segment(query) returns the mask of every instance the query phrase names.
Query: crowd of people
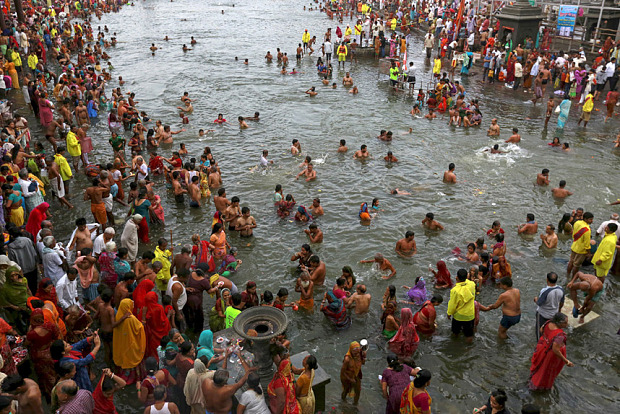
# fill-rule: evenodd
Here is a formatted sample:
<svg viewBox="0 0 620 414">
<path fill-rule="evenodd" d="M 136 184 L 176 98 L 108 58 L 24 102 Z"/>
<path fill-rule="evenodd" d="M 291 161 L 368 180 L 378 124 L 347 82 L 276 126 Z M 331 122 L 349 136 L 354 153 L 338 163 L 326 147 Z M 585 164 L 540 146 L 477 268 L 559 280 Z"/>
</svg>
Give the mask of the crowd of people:
<svg viewBox="0 0 620 414">
<path fill-rule="evenodd" d="M 265 391 L 255 368 L 237 351 L 244 373 L 236 382 L 229 379 L 228 363 L 235 348 L 224 346 L 213 335 L 230 327 L 244 310 L 261 305 L 304 312 L 321 311 L 336 331 L 349 329 L 353 319 L 368 312 L 374 302 L 364 283 L 358 283 L 350 266 L 344 266 L 334 286 L 326 286 L 319 305 L 315 307 L 315 288 L 326 285 L 326 265 L 312 249 L 325 238 L 315 219 L 326 214 L 318 197 L 304 206 L 278 184 L 273 194 L 274 213 L 307 224 L 308 241 L 289 260 L 299 265 L 295 285 L 257 294 L 257 283 L 249 280 L 241 291 L 232 280 L 242 263 L 227 238 L 232 232 L 250 238 L 258 222 L 237 195 L 228 199 L 214 154 L 207 146 L 199 159 L 191 157 L 184 144 L 167 159 L 159 151 L 172 143 L 177 132 L 157 119 L 152 128 L 134 93 L 124 93 L 122 76 L 111 92 L 106 88 L 114 69 L 107 53 L 117 42 L 106 26 L 93 31 L 93 19 L 118 10 L 126 1 L 101 0 L 86 2 L 29 3 L 8 21 L 0 39 L 4 71 L 0 91 L 11 99 L 20 93 L 43 129 L 45 141 L 31 134 L 26 118 L 10 111 L 3 115 L 0 223 L 5 230 L 5 243 L 0 249 L 0 334 L 1 376 L 0 413 L 114 413 L 114 393 L 133 385 L 146 413 L 228 413 L 237 392 L 237 413 L 314 413 L 316 404 L 312 386 L 320 357 L 308 355 L 300 368 L 291 365 L 289 340 L 281 334 L 269 346 L 276 372 Z M 456 51 L 465 53 L 461 74 L 469 74 L 473 50 L 484 56 L 482 81 L 505 80 L 513 89 L 534 87 L 535 101 L 545 95 L 548 82 L 569 104 L 561 108 L 560 118 L 573 99 L 584 103 L 580 122 L 588 123 L 593 106 L 608 84 L 607 105 L 611 118 L 618 98 L 614 47 L 607 42 L 587 73 L 585 56 L 578 52 L 569 57 L 551 52 L 544 37 L 513 48 L 510 37 L 500 42 L 484 8 L 476 11 L 468 4 L 459 31 L 454 11 L 435 3 L 387 2 L 387 11 L 365 2 L 337 2 L 337 14 L 359 18 L 353 27 L 335 31 L 339 41 L 334 57 L 339 63 L 354 60 L 357 47 L 374 45 L 378 56 L 405 59 L 409 31 L 424 21 L 430 28 L 423 42 L 429 59 L 436 50 L 436 88 L 419 92 L 412 114 L 427 104 L 431 120 L 435 111 L 447 113 L 452 125 L 468 127 L 480 124 L 482 114 L 476 100 L 465 103 L 465 88 L 453 79 L 455 65 L 441 76 L 442 62 L 456 59 Z M 418 367 L 413 358 L 421 338 L 436 334 L 437 308 L 445 301 L 441 291 L 450 289 L 447 311 L 453 334 L 473 343 L 480 313 L 502 308 L 498 337 L 502 341 L 521 318 L 521 296 L 506 256 L 507 248 L 501 223 L 497 221 L 462 253 L 458 248 L 452 253 L 465 264 L 453 278 L 444 260 L 429 268 L 434 291 L 429 294 L 425 277 L 417 277 L 412 286 L 402 286 L 408 300 L 399 300 L 396 286 L 389 284 L 380 303 L 382 332 L 390 352 L 380 379 L 387 413 L 431 413 L 431 369 Z M 604 282 L 612 266 L 620 229 L 617 214 L 592 233 L 593 214 L 580 208 L 563 216 L 557 227 L 549 223 L 539 238 L 546 249 L 555 249 L 559 233 L 573 236 L 566 288 L 574 305 L 570 316 L 561 313 L 566 294 L 556 273 L 549 272 L 535 304 L 537 345 L 532 354 L 529 385 L 532 390 L 550 390 L 564 366 L 573 366 L 566 353 L 568 317 L 583 322 L 604 293 Z M 151 242 L 149 229 L 166 225 L 159 189 L 173 193 L 176 202 L 199 208 L 212 200 L 216 210 L 208 240 L 197 233 L 175 255 L 173 235 Z M 367 342 L 351 342 L 340 369 L 341 400 L 360 401 Z M 73 208 L 70 195 L 83 192 L 93 218 L 79 217 L 68 243 L 58 242 L 50 209 Z M 110 133 L 108 161 L 88 159 L 93 147 L 88 131 L 92 120 L 106 113 Z M 498 388 L 476 412 L 508 413 L 506 392 Z M 316 64 L 325 81 L 331 74 L 331 33 L 328 29 L 320 48 L 323 60 Z M 393 247 L 399 257 L 412 258 L 417 252 L 414 231 L 408 231 Z M 361 262 L 373 265 L 387 281 L 396 275 L 396 269 L 381 252 Z M 369 224 L 381 210 L 378 198 L 359 207 L 360 224 Z M 317 39 L 304 31 L 296 59 L 315 52 Z M 476 297 L 491 285 L 502 289 L 495 303 L 482 305 Z M 318 175 L 307 155 L 296 178 L 312 182 Z M 178 109 L 185 125 L 193 112 L 193 100 L 186 91 Z M 530 212 L 517 234 L 538 235 L 538 223 Z M 424 228 L 438 232 L 446 230 L 430 211 L 421 223 Z M 113 208 L 116 203 L 128 209 L 118 238 Z M 402 81 L 415 85 L 415 69 L 400 77 L 394 61 L 395 88 Z M 91 182 L 86 189 L 74 188 L 73 176 L 83 173 Z M 442 176 L 445 184 L 457 183 L 454 163 Z M 242 130 L 261 116 L 257 113 L 237 119 Z M 552 194 L 559 199 L 572 195 L 562 181 Z M 277 62 L 287 74 L 288 55 L 278 49 Z M 549 170 L 536 176 L 537 186 L 549 186 Z M 352 157 L 360 161 L 370 157 L 365 144 Z M 343 79 L 343 87 L 357 91 L 349 72 Z M 259 166 L 269 167 L 269 150 L 263 150 Z M 205 318 L 205 292 L 215 303 Z M 295 138 L 289 152 L 301 155 L 301 143 Z M 487 135 L 499 136 L 500 128 L 494 119 Z M 515 128 L 507 143 L 519 144 L 520 136 Z M 539 408 L 525 403 L 521 412 L 534 414 Z M 382 131 L 378 139 L 392 141 L 392 132 Z M 340 140 L 339 154 L 348 152 L 345 140 Z M 332 6 L 318 8 L 333 17 Z M 390 151 L 385 162 L 398 162 Z M 213 123 L 227 123 L 221 113 Z M 581 271 L 591 264 L 594 275 Z M 395 188 L 391 194 L 408 194 Z"/>
</svg>

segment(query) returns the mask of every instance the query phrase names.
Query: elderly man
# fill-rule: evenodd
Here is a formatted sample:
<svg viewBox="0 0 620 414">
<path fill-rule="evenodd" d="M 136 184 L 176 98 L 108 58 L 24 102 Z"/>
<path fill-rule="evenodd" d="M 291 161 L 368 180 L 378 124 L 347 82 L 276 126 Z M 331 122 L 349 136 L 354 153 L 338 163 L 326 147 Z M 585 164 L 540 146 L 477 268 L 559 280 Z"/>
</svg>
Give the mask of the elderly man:
<svg viewBox="0 0 620 414">
<path fill-rule="evenodd" d="M 603 222 L 598 228 L 596 232 L 596 236 L 603 237 L 604 237 L 606 233 L 605 231 L 608 224 L 613 223 L 617 226 L 618 226 L 618 228 L 615 232 L 616 236 L 620 238 L 620 215 L 616 213 L 611 214 L 611 215 L 609 220 Z"/>
<path fill-rule="evenodd" d="M 91 392 L 84 389 L 79 389 L 75 381 L 71 380 L 66 380 L 59 382 L 56 386 L 56 393 L 60 407 L 57 413 L 86 414 L 91 414 L 94 410 L 94 400 Z"/>
<path fill-rule="evenodd" d="M 231 412 L 233 404 L 232 398 L 236 391 L 240 389 L 246 382 L 250 372 L 254 371 L 257 368 L 250 368 L 241 356 L 240 361 L 246 373 L 235 383 L 228 385 L 229 372 L 222 369 L 218 369 L 213 376 L 213 378 L 206 378 L 201 385 L 203 393 L 205 397 L 207 413 L 227 413 Z M 229 352 L 227 350 L 227 358 Z"/>
<path fill-rule="evenodd" d="M 101 253 L 105 250 L 105 245 L 109 242 L 114 240 L 115 234 L 115 230 L 111 227 L 107 227 L 103 233 L 95 238 L 93 246 L 93 254 L 97 259 Z"/>
<path fill-rule="evenodd" d="M 60 255 L 58 251 L 53 248 L 56 246 L 56 239 L 50 235 L 43 239 L 42 262 L 45 276 L 50 278 L 55 286 L 60 279 L 64 276 L 67 268 L 67 264 L 65 258 Z"/>
<path fill-rule="evenodd" d="M 389 271 L 389 275 L 381 277 L 384 279 L 390 279 L 396 275 L 396 271 L 392 264 L 386 259 L 384 257 L 381 253 L 376 253 L 373 260 L 363 260 L 359 263 L 375 263 L 379 270 L 383 273 L 383 272 L 387 273 Z"/>
<path fill-rule="evenodd" d="M 135 262 L 137 256 L 139 243 L 138 232 L 139 224 L 143 218 L 140 214 L 135 214 L 127 221 L 123 230 L 121 237 L 121 246 L 128 249 L 128 261 L 131 263 Z"/>
<path fill-rule="evenodd" d="M 19 171 L 19 176 L 18 185 L 20 186 L 19 190 L 24 198 L 25 202 L 25 208 L 27 213 L 30 213 L 35 207 L 44 202 L 43 197 L 39 189 L 39 185 L 37 181 L 29 179 L 28 173 L 27 169 L 24 168 Z"/>
</svg>

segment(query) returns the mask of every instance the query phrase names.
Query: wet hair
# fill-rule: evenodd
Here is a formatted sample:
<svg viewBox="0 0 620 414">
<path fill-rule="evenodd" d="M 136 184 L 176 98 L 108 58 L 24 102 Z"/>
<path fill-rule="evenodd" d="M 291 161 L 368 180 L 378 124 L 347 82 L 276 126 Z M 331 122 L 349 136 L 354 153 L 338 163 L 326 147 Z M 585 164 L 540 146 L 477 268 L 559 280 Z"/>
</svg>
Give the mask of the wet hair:
<svg viewBox="0 0 620 414">
<path fill-rule="evenodd" d="M 500 284 L 508 287 L 512 287 L 513 285 L 512 278 L 507 276 L 502 278 L 499 281 Z"/>
<path fill-rule="evenodd" d="M 269 303 L 273 302 L 273 295 L 271 291 L 267 290 L 265 290 L 262 296 L 263 302 L 264 303 Z"/>
<path fill-rule="evenodd" d="M 564 314 L 560 312 L 558 312 L 552 317 L 551 322 L 557 325 L 566 321 L 568 317 Z"/>
<path fill-rule="evenodd" d="M 342 277 L 341 277 L 337 279 L 336 283 L 338 287 L 343 287 L 345 285 L 346 281 L 346 279 Z"/>
<path fill-rule="evenodd" d="M 457 281 L 462 282 L 464 282 L 467 278 L 468 274 L 467 270 L 461 268 L 457 271 L 457 275 L 456 277 Z"/>
<path fill-rule="evenodd" d="M 288 290 L 285 288 L 280 288 L 277 294 L 278 297 L 280 298 L 286 296 L 290 295 L 289 294 Z"/>
<path fill-rule="evenodd" d="M 78 226 L 86 225 L 86 219 L 82 217 L 77 219 L 76 218 L 75 225 Z"/>
<path fill-rule="evenodd" d="M 417 374 L 413 381 L 414 387 L 419 388 L 424 387 L 431 379 L 432 375 L 430 371 L 426 369 L 421 369 Z"/>
<path fill-rule="evenodd" d="M 242 297 L 240 293 L 236 293 L 232 295 L 231 298 L 233 305 L 240 305 L 242 301 Z"/>
<path fill-rule="evenodd" d="M 428 212 L 430 213 L 427 213 L 425 217 L 431 219 L 429 220 L 434 220 L 434 214 L 432 212 Z"/>
<path fill-rule="evenodd" d="M 440 295 L 433 295 L 431 299 L 431 302 L 436 302 L 434 303 L 441 304 L 443 301 L 443 297 Z"/>
<path fill-rule="evenodd" d="M 236 203 L 240 202 L 240 201 L 239 197 L 235 196 L 233 196 L 230 201 L 232 202 L 230 203 Z"/>
<path fill-rule="evenodd" d="M 158 371 L 158 363 L 156 358 L 154 357 L 147 357 L 145 361 L 145 368 L 147 372 L 147 374 L 152 376 L 153 375 Z"/>
<path fill-rule="evenodd" d="M 389 293 L 390 297 L 395 297 L 396 295 L 396 287 L 393 285 L 389 285 L 388 288 Z"/>
<path fill-rule="evenodd" d="M 221 386 L 225 385 L 228 380 L 229 376 L 229 372 L 223 369 L 218 369 L 215 373 L 213 377 L 213 381 L 215 385 L 220 386 Z"/>
<path fill-rule="evenodd" d="M 610 231 L 614 232 L 618 229 L 618 225 L 614 223 L 610 223 L 606 226 L 608 227 Z"/>
<path fill-rule="evenodd" d="M 554 272 L 548 272 L 546 278 L 547 276 L 547 281 L 554 284 L 557 283 L 558 277 L 558 275 Z"/>
<path fill-rule="evenodd" d="M 346 145 L 346 140 L 342 139 L 340 141 L 340 145 Z"/>
<path fill-rule="evenodd" d="M 451 170 L 455 168 L 455 164 L 454 163 L 450 163 L 448 167 L 449 170 Z"/>
<path fill-rule="evenodd" d="M 570 222 L 571 216 L 571 214 L 569 213 L 564 213 L 562 218 L 558 224 L 558 230 L 560 231 L 564 231 L 564 228 L 566 224 Z"/>
<path fill-rule="evenodd" d="M 586 212 L 583 214 L 583 218 L 584 220 L 588 219 L 592 219 L 594 217 L 592 213 L 590 212 Z"/>
<path fill-rule="evenodd" d="M 500 233 L 498 233 L 495 237 L 496 241 L 499 242 L 503 242 L 504 240 L 504 234 Z"/>
<path fill-rule="evenodd" d="M 565 180 L 561 180 L 559 183 L 559 187 L 564 187 L 566 185 L 566 181 Z"/>
<path fill-rule="evenodd" d="M 545 168 L 542 170 L 542 174 L 544 174 L 549 173 L 549 169 Z"/>
<path fill-rule="evenodd" d="M 397 356 L 393 354 L 389 354 L 386 359 L 387 359 L 388 368 L 389 366 L 393 371 L 397 372 L 401 372 L 403 370 L 403 366 L 399 361 Z"/>
<path fill-rule="evenodd" d="M 256 394 L 261 395 L 264 393 L 260 384 L 260 377 L 257 372 L 252 372 L 248 375 L 247 384 L 248 384 L 248 388 L 252 389 Z"/>
<path fill-rule="evenodd" d="M 307 251 L 311 253 L 312 253 L 312 251 L 310 245 L 306 243 L 302 244 L 301 248 L 302 248 Z"/>
<path fill-rule="evenodd" d="M 528 221 L 532 221 L 536 219 L 535 218 L 534 214 L 530 213 L 529 212 L 526 216 L 526 217 Z"/>
<path fill-rule="evenodd" d="M 65 344 L 63 340 L 59 339 L 53 342 L 50 347 L 50 354 L 53 360 L 59 360 L 63 357 L 65 350 Z"/>
<path fill-rule="evenodd" d="M 501 406 L 502 407 L 504 407 L 507 401 L 507 397 L 506 392 L 502 389 L 497 389 L 491 393 L 491 396 L 493 396 L 497 404 Z"/>
<path fill-rule="evenodd" d="M 275 192 L 278 192 L 282 190 L 282 186 L 281 184 L 277 184 L 275 188 Z"/>
<path fill-rule="evenodd" d="M 470 247 L 474 249 L 475 252 L 476 246 L 474 243 L 469 243 L 467 246 L 468 250 Z"/>
<path fill-rule="evenodd" d="M 318 256 L 316 255 L 310 256 L 309 263 L 319 264 L 320 262 L 320 260 Z"/>
</svg>

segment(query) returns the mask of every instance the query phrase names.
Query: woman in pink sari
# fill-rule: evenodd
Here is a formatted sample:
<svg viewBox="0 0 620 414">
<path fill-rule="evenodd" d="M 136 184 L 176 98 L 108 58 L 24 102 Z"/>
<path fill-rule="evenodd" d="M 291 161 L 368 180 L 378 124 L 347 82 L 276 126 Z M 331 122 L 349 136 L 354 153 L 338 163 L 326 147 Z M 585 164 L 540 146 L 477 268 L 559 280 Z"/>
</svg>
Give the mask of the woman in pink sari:
<svg viewBox="0 0 620 414">
<path fill-rule="evenodd" d="M 53 119 L 53 115 L 52 110 L 54 109 L 54 105 L 47 99 L 47 94 L 43 92 L 38 102 L 39 104 L 39 113 L 40 121 L 43 127 L 46 127 L 50 125 Z"/>
<path fill-rule="evenodd" d="M 411 309 L 407 308 L 403 308 L 401 311 L 401 324 L 395 336 L 389 341 L 388 345 L 391 351 L 401 358 L 406 358 L 411 356 L 417 349 L 419 341 L 419 337 L 416 330 Z"/>
</svg>

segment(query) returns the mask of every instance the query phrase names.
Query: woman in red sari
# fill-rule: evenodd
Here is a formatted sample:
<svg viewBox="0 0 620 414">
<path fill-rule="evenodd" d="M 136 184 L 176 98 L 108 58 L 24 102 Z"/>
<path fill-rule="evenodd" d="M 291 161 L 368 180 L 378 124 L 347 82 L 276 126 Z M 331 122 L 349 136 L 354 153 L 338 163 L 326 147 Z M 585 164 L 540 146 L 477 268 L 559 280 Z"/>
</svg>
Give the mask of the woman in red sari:
<svg viewBox="0 0 620 414">
<path fill-rule="evenodd" d="M 430 267 L 430 270 L 434 275 L 436 279 L 435 288 L 438 289 L 450 288 L 454 285 L 451 279 L 451 275 L 444 261 L 441 260 L 437 262 L 437 272 Z"/>
<path fill-rule="evenodd" d="M 17 333 L 10 324 L 5 321 L 4 319 L 0 318 L 0 355 L 3 359 L 3 363 L 0 367 L 0 371 L 8 376 L 17 374 L 17 369 L 12 356 L 12 351 L 6 339 L 6 334 L 17 335 Z"/>
<path fill-rule="evenodd" d="M 285 359 L 279 363 L 278 369 L 268 387 L 268 391 L 271 411 L 286 414 L 300 414 L 300 406 L 296 398 L 295 389 L 295 382 L 292 370 L 291 360 Z"/>
<path fill-rule="evenodd" d="M 31 328 L 26 337 L 28 346 L 29 356 L 33 363 L 38 379 L 38 383 L 45 398 L 49 402 L 51 397 L 51 393 L 56 381 L 56 373 L 53 367 L 54 363 L 50 354 L 50 347 L 53 342 L 60 338 L 59 330 L 57 326 L 50 322 L 46 322 L 43 313 L 42 309 L 35 309 L 32 313 L 30 319 L 30 324 Z"/>
<path fill-rule="evenodd" d="M 147 340 L 146 345 L 145 358 L 152 357 L 158 358 L 157 349 L 162 338 L 167 335 L 170 329 L 170 324 L 168 319 L 165 314 L 163 306 L 158 303 L 158 297 L 155 292 L 149 291 L 144 298 L 146 311 L 142 317 L 145 322 Z"/>
<path fill-rule="evenodd" d="M 419 311 L 415 313 L 413 319 L 417 332 L 427 335 L 432 335 L 436 329 L 436 325 L 435 321 L 436 317 L 436 311 L 435 307 L 439 305 L 443 302 L 443 297 L 439 295 L 434 295 L 431 299 L 426 301 L 422 306 Z"/>
<path fill-rule="evenodd" d="M 401 324 L 395 336 L 388 343 L 390 350 L 400 357 L 405 358 L 409 357 L 417 350 L 419 339 L 413 319 L 412 311 L 408 308 L 403 308 L 401 311 Z"/>
<path fill-rule="evenodd" d="M 35 295 L 40 300 L 45 302 L 48 301 L 54 304 L 58 313 L 62 316 L 63 312 L 58 303 L 57 295 L 56 290 L 53 283 L 50 278 L 45 277 L 38 283 L 38 288 Z"/>
<path fill-rule="evenodd" d="M 529 387 L 533 390 L 548 390 L 552 388 L 555 380 L 565 365 L 571 367 L 575 365 L 566 358 L 566 335 L 562 329 L 568 327 L 568 319 L 566 315 L 561 313 L 556 313 L 551 320 L 544 324 L 541 328 L 541 336 L 539 340 L 535 351 L 532 357 L 532 362 L 530 370 L 530 378 Z"/>
<path fill-rule="evenodd" d="M 149 279 L 143 279 L 137 286 L 134 291 L 132 296 L 134 303 L 133 314 L 140 319 L 144 318 L 141 313 L 145 306 L 146 306 L 145 301 L 146 294 L 152 291 L 155 286 L 154 282 Z"/>
<path fill-rule="evenodd" d="M 30 213 L 25 229 L 36 239 L 38 233 L 41 229 L 41 224 L 47 217 L 46 213 L 50 206 L 47 202 L 43 202 L 34 208 Z"/>
</svg>

